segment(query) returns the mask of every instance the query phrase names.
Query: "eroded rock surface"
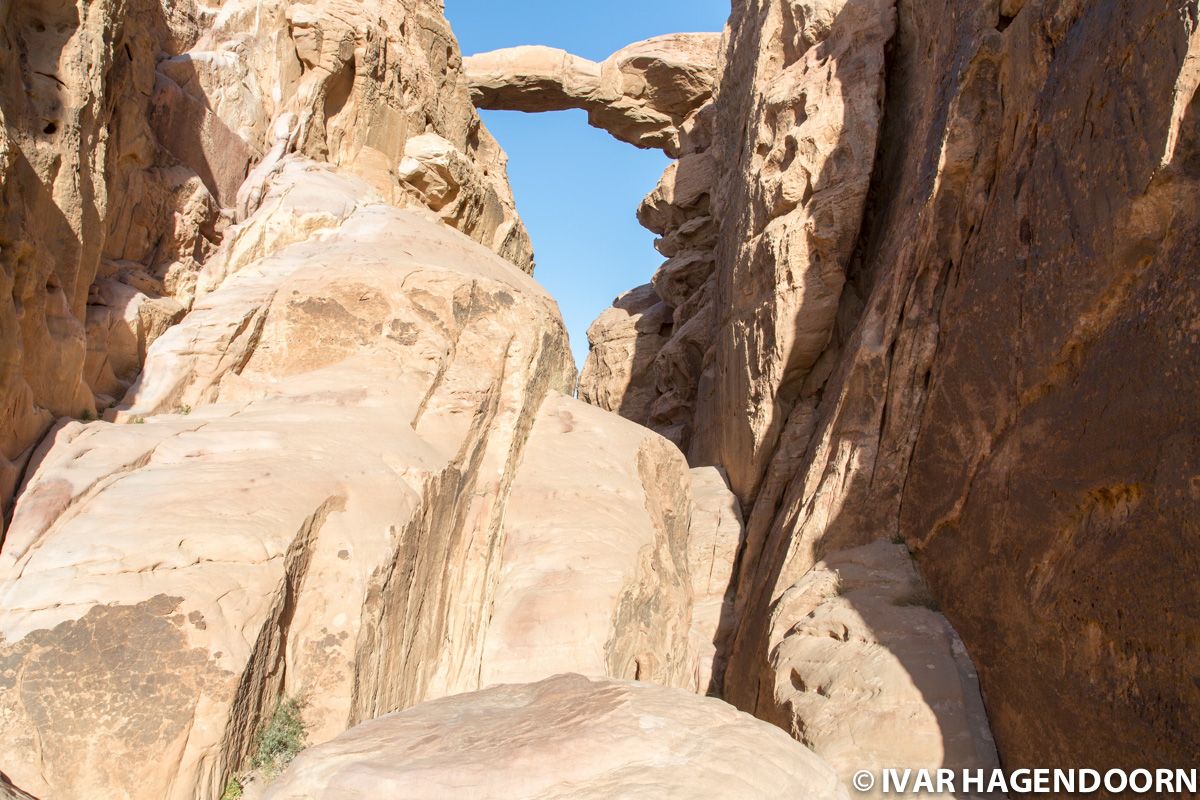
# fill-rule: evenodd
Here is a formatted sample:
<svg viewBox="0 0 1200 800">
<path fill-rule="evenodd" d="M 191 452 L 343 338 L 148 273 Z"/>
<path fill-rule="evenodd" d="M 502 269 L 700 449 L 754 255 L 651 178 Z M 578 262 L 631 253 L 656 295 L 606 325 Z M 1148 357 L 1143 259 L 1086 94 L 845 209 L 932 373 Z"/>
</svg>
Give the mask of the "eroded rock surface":
<svg viewBox="0 0 1200 800">
<path fill-rule="evenodd" d="M 691 637 L 693 650 L 697 656 L 694 689 L 698 692 L 721 696 L 726 662 L 732 634 L 736 627 L 736 611 L 731 590 L 731 580 L 738 553 L 743 540 L 743 519 L 739 502 L 728 486 L 724 473 L 713 466 L 692 469 L 692 510 L 688 542 L 688 559 L 693 594 Z"/>
<path fill-rule="evenodd" d="M 829 365 L 819 391 L 790 411 L 750 516 L 738 607 L 746 610 L 729 671 L 742 673 L 747 695 L 726 694 L 744 704 L 771 676 L 767 609 L 824 554 L 879 538 L 903 537 L 975 661 L 1000 754 L 1007 768 L 1071 762 L 1107 768 L 1166 767 L 1197 751 L 1196 729 L 1178 722 L 1181 709 L 1200 709 L 1200 687 L 1179 678 L 1178 668 L 1197 658 L 1191 623 L 1170 609 L 1189 607 L 1193 593 L 1175 591 L 1196 575 L 1195 493 L 1185 487 L 1198 462 L 1196 406 L 1183 400 L 1200 383 L 1198 342 L 1179 321 L 1196 313 L 1197 203 L 1195 113 L 1197 12 L 1129 2 L 1105 9 L 1073 2 L 1028 3 L 1008 14 L 971 3 L 953 4 L 953 13 L 922 2 L 901 2 L 887 85 L 887 99 L 871 200 L 830 341 L 817 363 Z"/>
<path fill-rule="evenodd" d="M 429 703 L 360 725 L 327 744 L 305 751 L 266 795 L 268 800 L 314 800 L 327 797 L 364 798 L 399 794 L 413 798 L 457 797 L 500 800 L 633 797 L 680 798 L 710 797 L 767 798 L 796 797 L 833 800 L 848 796 L 829 767 L 778 730 L 717 700 L 642 683 L 588 679 L 578 675 L 560 675 L 535 684 L 507 685 Z"/>
<path fill-rule="evenodd" d="M 671 309 L 659 297 L 650 283 L 630 290 L 615 300 L 613 305 L 592 323 L 587 332 L 590 348 L 588 357 L 580 375 L 578 391 L 580 399 L 643 425 L 649 425 L 652 404 L 657 397 L 651 371 L 657 353 L 669 338 L 673 323 Z"/>
<path fill-rule="evenodd" d="M 378 193 L 398 204 L 436 206 L 445 221 L 529 271 L 533 254 L 506 180 L 503 153 L 480 123 L 458 78 L 459 55 L 441 9 L 419 0 L 375 0 L 369 4 L 231 0 L 220 5 L 109 0 L 78 7 L 71 1 L 16 0 L 0 10 L 0 130 L 0 233 L 3 288 L 0 315 L 0 501 L 6 512 L 36 444 L 58 416 L 92 419 L 119 398 L 138 375 L 147 346 L 191 305 L 197 273 L 217 249 L 230 222 L 244 219 L 248 205 L 255 207 L 266 177 L 290 151 L 345 167 L 369 179 Z M 441 137 L 460 165 L 447 179 L 459 193 L 452 205 L 424 191 L 428 181 L 411 168 L 396 173 L 410 140 L 429 134 Z"/>
<path fill-rule="evenodd" d="M 4 800 L 37 800 L 33 797 L 14 786 L 4 773 L 0 771 L 0 797 Z"/>
<path fill-rule="evenodd" d="M 686 449 L 692 464 L 722 464 L 748 513 L 747 538 L 736 578 L 738 621 L 725 695 L 751 711 L 780 684 L 773 633 L 803 621 L 779 603 L 805 581 L 823 555 L 878 541 L 905 540 L 976 662 L 1000 751 L 1008 767 L 1054 762 L 1133 768 L 1131 752 L 1151 752 L 1163 768 L 1196 751 L 1195 727 L 1177 724 L 1179 710 L 1200 708 L 1198 689 L 1177 670 L 1196 659 L 1191 623 L 1174 611 L 1191 604 L 1190 579 L 1196 573 L 1193 475 L 1198 454 L 1194 402 L 1198 341 L 1185 321 L 1196 315 L 1196 172 L 1197 4 L 1169 8 L 1126 1 L 1104 9 L 1072 0 L 992 4 L 871 0 L 767 1 L 737 4 L 726 32 L 714 98 L 691 118 L 689 144 L 640 213 L 669 259 L 652 283 L 674 317 L 669 339 L 654 331 L 616 348 L 597 346 L 584 370 L 595 377 L 586 396 L 611 409 L 628 409 Z M 683 174 L 703 175 L 702 158 L 716 168 L 706 195 Z M 652 367 L 633 366 L 640 352 L 654 352 Z M 1096 732 L 1122 730 L 1120 742 Z"/>
<path fill-rule="evenodd" d="M 563 671 L 645 680 L 672 686 L 689 685 L 698 655 L 688 639 L 693 597 L 688 562 L 691 479 L 683 456 L 666 441 L 644 428 L 571 398 L 556 395 L 546 400 L 533 427 L 505 510 L 502 567 L 492 606 L 479 683 L 523 683 Z"/>
<path fill-rule="evenodd" d="M 22 786 L 49 796 L 218 797 L 229 775 L 251 755 L 257 730 L 280 697 L 303 697 L 308 741 L 318 744 L 361 720 L 430 699 L 503 681 L 530 681 L 567 669 L 695 688 L 712 673 L 722 610 L 708 599 L 719 588 L 690 575 L 690 550 L 708 575 L 729 572 L 741 525 L 711 507 L 725 487 L 721 475 L 704 475 L 702 513 L 693 515 L 693 479 L 681 454 L 653 431 L 560 394 L 575 377 L 562 321 L 552 300 L 527 274 L 450 227 L 435 212 L 399 209 L 347 169 L 288 154 L 272 169 L 253 214 L 230 230 L 222 249 L 201 271 L 191 312 L 151 344 L 142 374 L 106 422 L 62 424 L 39 453 L 0 554 L 0 734 L 6 767 Z M 693 585 L 704 600 L 693 614 Z"/>
<path fill-rule="evenodd" d="M 214 797 L 252 745 L 257 722 L 281 694 L 306 696 L 306 722 L 315 742 L 340 732 L 348 722 L 477 684 L 479 670 L 443 644 L 465 644 L 482 623 L 484 575 L 499 567 L 487 555 L 526 434 L 546 393 L 570 385 L 572 370 L 562 323 L 553 302 L 524 272 L 432 218 L 383 203 L 364 182 L 306 159 L 284 163 L 262 209 L 245 226 L 271 226 L 281 218 L 322 214 L 333 223 L 308 240 L 263 248 L 150 347 L 146 370 L 111 423 L 69 424 L 59 430 L 20 500 L 0 558 L 1 717 L 7 770 L 26 789 L 55 796 Z M 315 178 L 322 192 L 290 191 Z M 97 642 L 81 651 L 71 641 Z"/>
<path fill-rule="evenodd" d="M 942 614 L 902 544 L 877 543 L 828 555 L 783 595 L 772 610 L 771 664 L 776 679 L 771 693 L 757 699 L 756 714 L 774 720 L 825 759 L 849 786 L 855 772 L 864 768 L 877 774 L 899 763 L 910 769 L 988 770 L 1000 768 L 980 694 L 976 671 L 961 640 Z M 878 785 L 870 796 L 884 797 Z"/>
<path fill-rule="evenodd" d="M 1197 752 L 1194 607 L 1197 545 L 1197 262 L 1200 225 L 1200 7 L 1179 4 L 893 0 L 754 0 L 736 5 L 725 34 L 677 34 L 634 44 L 600 64 L 539 47 L 460 58 L 439 4 L 423 0 L 38 3 L 14 0 L 0 10 L 0 256 L 6 288 L 0 311 L 0 504 L 20 491 L 0 551 L 0 794 L 212 800 L 249 760 L 264 722 L 283 697 L 301 697 L 310 750 L 275 792 L 301 798 L 394 780 L 431 796 L 468 790 L 486 796 L 843 796 L 838 784 L 860 767 L 987 767 L 997 763 L 987 722 L 1006 766 L 1177 767 Z M 529 275 L 533 257 L 504 176 L 504 157 L 468 103 L 497 108 L 586 108 L 594 125 L 677 158 L 637 211 L 666 262 L 593 324 L 578 402 L 563 396 L 575 377 L 558 308 Z M 716 692 L 808 746 L 738 714 L 701 693 Z M 599 679 L 602 675 L 684 687 L 694 694 Z"/>
</svg>

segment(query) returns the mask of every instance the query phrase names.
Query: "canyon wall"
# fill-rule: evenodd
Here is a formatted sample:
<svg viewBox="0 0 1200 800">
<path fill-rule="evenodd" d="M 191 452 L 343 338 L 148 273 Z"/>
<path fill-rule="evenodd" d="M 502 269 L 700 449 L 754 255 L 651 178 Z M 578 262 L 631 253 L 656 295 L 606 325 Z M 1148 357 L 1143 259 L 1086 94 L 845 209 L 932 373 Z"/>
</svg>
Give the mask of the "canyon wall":
<svg viewBox="0 0 1200 800">
<path fill-rule="evenodd" d="M 713 102 L 696 114 L 711 123 L 704 156 L 682 155 L 638 216 L 664 239 L 668 261 L 627 312 L 598 321 L 580 395 L 649 425 L 683 446 L 693 464 L 721 464 L 748 513 L 747 535 L 735 582 L 740 623 L 730 656 L 725 697 L 760 716 L 801 722 L 777 671 L 785 641 L 803 614 L 787 602 L 829 554 L 882 540 L 905 542 L 977 664 L 989 715 L 1006 765 L 1169 766 L 1186 762 L 1200 744 L 1180 713 L 1200 707 L 1200 693 L 1183 672 L 1196 658 L 1194 623 L 1196 558 L 1197 366 L 1195 247 L 1200 196 L 1196 179 L 1198 13 L 1196 3 L 994 2 L 843 0 L 750 0 L 734 3 Z M 717 226 L 692 292 L 670 280 L 682 265 L 672 239 L 690 234 L 695 217 L 655 214 L 671 191 Z M 678 191 L 684 177 L 708 173 L 694 190 Z"/>
</svg>

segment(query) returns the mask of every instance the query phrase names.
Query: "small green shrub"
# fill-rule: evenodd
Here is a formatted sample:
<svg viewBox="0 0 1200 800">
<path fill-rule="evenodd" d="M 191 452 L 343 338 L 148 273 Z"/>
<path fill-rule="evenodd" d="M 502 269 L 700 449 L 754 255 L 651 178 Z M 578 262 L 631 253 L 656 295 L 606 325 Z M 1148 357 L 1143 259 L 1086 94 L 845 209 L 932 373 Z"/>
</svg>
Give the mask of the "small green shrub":
<svg viewBox="0 0 1200 800">
<path fill-rule="evenodd" d="M 227 783 L 220 800 L 240 800 L 243 795 L 243 788 L 241 782 L 235 777 L 231 777 Z"/>
<path fill-rule="evenodd" d="M 191 406 L 185 404 L 178 407 L 178 413 L 182 415 L 189 415 L 192 410 Z"/>
<path fill-rule="evenodd" d="M 296 698 L 289 698 L 280 701 L 266 727 L 259 733 L 256 750 L 251 762 L 252 769 L 260 773 L 265 780 L 269 781 L 277 777 L 304 747 L 305 739 L 304 725 L 301 716 L 301 702 Z"/>
</svg>

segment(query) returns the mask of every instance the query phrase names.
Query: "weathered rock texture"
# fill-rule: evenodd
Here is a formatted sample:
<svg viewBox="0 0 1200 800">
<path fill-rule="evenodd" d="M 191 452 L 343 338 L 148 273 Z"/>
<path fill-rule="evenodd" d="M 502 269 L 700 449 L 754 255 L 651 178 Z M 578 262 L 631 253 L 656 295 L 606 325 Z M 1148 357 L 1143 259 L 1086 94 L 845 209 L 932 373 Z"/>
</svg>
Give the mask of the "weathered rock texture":
<svg viewBox="0 0 1200 800">
<path fill-rule="evenodd" d="M 649 283 L 626 292 L 593 322 L 587 332 L 590 348 L 589 354 L 579 378 L 578 394 L 581 400 L 619 414 L 640 424 L 649 426 L 652 406 L 657 397 L 651 371 L 658 351 L 669 339 L 673 328 L 672 309 L 663 302 Z"/>
<path fill-rule="evenodd" d="M 774 674 L 774 686 L 761 686 L 756 708 L 761 717 L 773 720 L 829 762 L 846 782 L 861 768 L 877 773 L 886 768 L 974 770 L 1000 767 L 979 690 L 976 673 L 964 645 L 941 613 L 903 545 L 880 542 L 828 555 L 780 598 L 772 613 L 770 664 Z M 885 796 L 877 784 L 871 796 Z"/>
<path fill-rule="evenodd" d="M 282 696 L 302 696 L 308 741 L 319 744 L 364 719 L 499 680 L 531 681 L 567 669 L 695 688 L 712 670 L 723 611 L 688 571 L 692 540 L 704 541 L 709 574 L 731 571 L 741 521 L 710 512 L 715 480 L 702 479 L 704 511 L 693 516 L 692 477 L 680 452 L 646 428 L 558 394 L 574 384 L 574 370 L 558 308 L 528 274 L 532 257 L 504 179 L 503 156 L 467 103 L 452 38 L 438 7 L 417 3 L 226 4 L 219 10 L 93 4 L 100 29 L 79 34 L 81 46 L 111 48 L 151 101 L 123 100 L 120 113 L 148 159 L 92 164 L 94 188 L 122 186 L 120 197 L 71 239 L 101 250 L 70 269 L 90 299 L 88 357 L 75 364 L 67 346 L 83 348 L 81 306 L 62 305 L 79 336 L 14 362 L 15 375 L 82 387 L 87 411 L 111 404 L 102 423 L 61 419 L 34 454 L 0 552 L 0 747 L 5 771 L 25 790 L 51 797 L 215 798 L 252 753 L 257 732 Z M 25 286 L 46 281 L 41 246 L 70 256 L 72 244 L 38 240 L 43 206 L 12 205 L 8 219 L 24 235 L 10 273 Z M 191 187 L 184 207 L 151 198 L 147 174 Z M 15 202 L 37 198 L 41 172 L 19 170 L 3 185 Z M 39 33 L 45 13 L 19 3 L 5 32 Z M 107 224 L 150 248 L 102 257 Z M 166 257 L 165 237 L 191 237 L 203 227 L 205 245 Z M 104 101 L 80 95 L 63 107 L 87 120 Z M 13 439 L 28 451 L 50 416 L 37 410 L 37 424 Z M 32 303 L 22 312 L 37 331 L 46 323 Z M 67 88 L 93 74 L 75 63 Z M 37 400 L 17 387 L 13 396 L 36 410 Z M 15 164 L 28 150 L 5 150 Z M 47 170 L 61 156 L 46 148 Z"/>
<path fill-rule="evenodd" d="M 505 513 L 501 572 L 492 605 L 480 676 L 481 685 L 525 682 L 566 670 L 634 678 L 670 685 L 688 685 L 697 665 L 689 652 L 692 591 L 688 570 L 691 479 L 681 453 L 646 429 L 576 400 L 558 396 L 547 399 L 531 432 Z M 741 529 L 726 533 L 736 546 Z"/>
<path fill-rule="evenodd" d="M 304 158 L 286 160 L 241 235 L 263 242 L 251 229 L 291 230 L 286 220 L 321 216 L 329 225 L 304 242 L 267 241 L 150 348 L 145 371 L 110 423 L 70 423 L 58 430 L 20 499 L 0 559 L 1 736 L 8 771 L 25 789 L 54 796 L 218 797 L 228 774 L 247 756 L 258 721 L 281 694 L 306 696 L 306 722 L 315 742 L 338 733 L 349 723 L 451 691 L 477 688 L 480 668 L 471 642 L 482 636 L 503 506 L 529 428 L 546 393 L 569 385 L 572 373 L 563 326 L 552 301 L 527 275 L 440 222 L 381 202 L 365 182 Z M 78 638 L 104 643 L 99 649 L 73 647 Z"/>
<path fill-rule="evenodd" d="M 645 797 L 689 799 L 697 797 L 775 798 L 798 797 L 822 800 L 848 797 L 831 770 L 816 756 L 775 729 L 716 700 L 641 683 L 590 680 L 578 675 L 561 675 L 535 684 L 509 685 L 437 701 L 360 725 L 327 744 L 305 751 L 267 794 L 268 800 L 402 796 L 410 798 L 472 798 L 476 800 L 532 800 Z"/>
<path fill-rule="evenodd" d="M 433 206 L 447 222 L 528 270 L 533 257 L 505 178 L 503 153 L 480 124 L 458 75 L 457 47 L 439 8 L 425 0 L 374 0 L 366 4 L 227 1 L 216 8 L 190 0 L 165 6 L 148 0 L 104 0 L 81 5 L 65 0 L 13 0 L 0 9 L 0 177 L 0 258 L 4 300 L 0 302 L 0 505 L 6 510 L 34 446 L 58 416 L 91 418 L 122 395 L 138 373 L 148 345 L 191 306 L 196 273 L 214 252 L 230 220 L 241 219 L 284 153 L 299 152 L 371 177 L 377 191 L 394 202 Z M 409 144 L 425 135 L 442 139 L 439 157 L 421 159 L 430 149 Z M 439 195 L 428 187 L 438 181 L 448 187 Z"/>
<path fill-rule="evenodd" d="M 1182 324 L 1197 308 L 1196 249 L 1200 194 L 1196 179 L 1197 5 L 1039 3 L 995 5 L 902 3 L 889 66 L 887 102 L 871 203 L 824 359 L 832 368 L 812 399 L 791 409 L 752 511 L 739 588 L 744 623 L 730 664 L 748 693 L 731 696 L 744 704 L 769 675 L 765 610 L 824 552 L 896 535 L 910 543 L 938 601 L 974 656 L 1000 754 L 1009 769 L 1044 763 L 1162 767 L 1187 759 L 1200 745 L 1195 728 L 1178 721 L 1200 707 L 1200 688 L 1178 672 L 1197 657 L 1193 626 L 1184 610 L 1194 602 L 1197 496 L 1189 484 L 1200 457 L 1195 404 L 1184 400 L 1200 382 L 1200 340 Z"/>
<path fill-rule="evenodd" d="M 590 123 L 621 140 L 645 148 L 660 148 L 672 155 L 679 153 L 687 117 L 713 94 L 720 38 L 718 33 L 686 33 L 661 36 L 629 45 L 599 63 L 557 49 L 541 46 L 520 46 L 469 56 L 462 63 L 476 106 L 486 109 L 527 111 L 586 110 Z"/>
<path fill-rule="evenodd" d="M 697 656 L 694 689 L 698 692 L 721 696 L 730 637 L 735 629 L 736 613 L 731 592 L 731 579 L 738 549 L 742 542 L 743 522 L 740 505 L 730 490 L 723 472 L 713 466 L 692 469 L 692 512 L 688 543 L 688 562 L 691 576 L 693 601 L 690 651 Z"/>
<path fill-rule="evenodd" d="M 3 772 L 0 772 L 0 797 L 3 800 L 35 800 L 37 799 L 15 787 Z"/>
<path fill-rule="evenodd" d="M 214 797 L 251 750 L 256 727 L 280 696 L 303 696 L 309 741 L 322 742 L 357 722 L 434 697 L 571 669 L 690 687 L 711 672 L 722 609 L 707 600 L 693 614 L 693 580 L 687 564 L 692 533 L 710 555 L 704 571 L 730 571 L 741 521 L 692 511 L 692 477 L 681 454 L 655 433 L 601 410 L 556 394 L 574 378 L 565 335 L 555 304 L 527 275 L 427 214 L 394 208 L 357 177 L 302 157 L 283 158 L 255 213 L 231 232 L 219 264 L 224 279 L 151 346 L 144 372 L 107 423 L 69 423 L 56 430 L 21 498 L 0 558 L 0 737 L 9 771 L 27 788 L 54 796 Z M 724 485 L 705 476 L 705 499 Z M 279 233 L 309 232 L 301 242 Z"/>
<path fill-rule="evenodd" d="M 777 635 L 800 621 L 787 602 L 823 555 L 881 540 L 904 539 L 975 660 L 1001 754 L 1009 768 L 1061 762 L 1101 767 L 1170 766 L 1198 751 L 1196 727 L 1180 721 L 1200 709 L 1200 688 L 1181 672 L 1197 658 L 1194 618 L 1197 553 L 1198 367 L 1196 244 L 1198 240 L 1198 4 L 1094 3 L 1065 0 L 990 3 L 869 0 L 756 0 L 734 5 L 713 100 L 693 115 L 695 136 L 640 212 L 671 259 L 654 278 L 655 294 L 675 315 L 671 329 L 604 323 L 584 371 L 587 398 L 650 425 L 685 447 L 692 464 L 721 464 L 748 513 L 747 539 L 735 578 L 739 624 L 725 685 L 727 698 L 766 717 L 793 693 L 778 672 Z"/>
</svg>

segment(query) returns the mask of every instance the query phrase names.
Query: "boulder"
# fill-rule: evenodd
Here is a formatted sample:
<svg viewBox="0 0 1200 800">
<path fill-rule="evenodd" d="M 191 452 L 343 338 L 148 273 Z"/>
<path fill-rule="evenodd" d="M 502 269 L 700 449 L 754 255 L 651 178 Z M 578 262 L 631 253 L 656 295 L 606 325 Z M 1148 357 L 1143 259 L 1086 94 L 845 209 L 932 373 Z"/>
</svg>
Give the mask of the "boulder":
<svg viewBox="0 0 1200 800">
<path fill-rule="evenodd" d="M 22 786 L 38 795 L 146 798 L 218 798 L 229 775 L 253 752 L 256 731 L 279 696 L 306 696 L 305 725 L 315 742 L 336 735 L 346 724 L 451 691 L 478 688 L 479 664 L 458 657 L 487 618 L 478 591 L 526 433 L 547 393 L 570 386 L 574 374 L 561 319 L 551 298 L 518 268 L 425 213 L 397 209 L 374 196 L 365 182 L 322 164 L 293 158 L 247 229 L 299 216 L 325 220 L 329 227 L 302 241 L 245 233 L 257 246 L 189 314 L 150 345 L 145 371 L 107 421 L 57 428 L 22 494 L 0 556 L 0 738 L 7 772 Z M 291 191 L 313 180 L 325 191 Z"/>
<path fill-rule="evenodd" d="M 865 769 L 878 776 L 884 768 L 970 770 L 1000 769 L 975 670 L 963 643 L 944 616 L 902 544 L 879 542 L 829 554 L 783 595 L 773 609 L 771 664 L 774 670 L 774 685 L 760 697 L 760 716 L 773 719 L 832 765 L 849 789 L 854 772 Z M 885 797 L 878 784 L 871 793 L 855 795 Z"/>
<path fill-rule="evenodd" d="M 643 683 L 590 679 L 577 675 L 561 675 L 533 684 L 506 685 L 435 701 L 360 725 L 325 745 L 304 751 L 265 796 L 267 800 L 314 800 L 336 796 L 347 800 L 385 796 L 479 800 L 531 800 L 652 797 L 668 800 L 701 797 L 838 799 L 848 797 L 827 764 L 783 733 L 714 699 Z"/>
</svg>

